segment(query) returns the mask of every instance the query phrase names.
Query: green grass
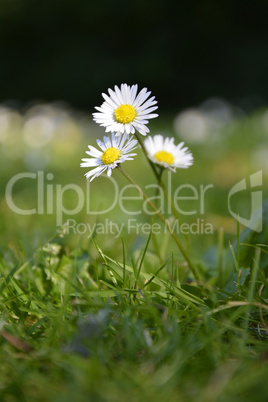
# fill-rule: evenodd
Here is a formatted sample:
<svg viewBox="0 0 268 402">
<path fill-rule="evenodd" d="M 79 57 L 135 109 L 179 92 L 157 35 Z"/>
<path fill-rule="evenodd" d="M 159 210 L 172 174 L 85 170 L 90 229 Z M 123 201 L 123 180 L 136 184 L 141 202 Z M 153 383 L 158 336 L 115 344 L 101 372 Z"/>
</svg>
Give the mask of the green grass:
<svg viewBox="0 0 268 402">
<path fill-rule="evenodd" d="M 196 282 L 169 235 L 161 233 L 157 235 L 124 232 L 116 238 L 108 234 L 93 233 L 92 239 L 86 234 L 68 233 L 66 226 L 57 228 L 55 214 L 19 216 L 10 210 L 6 204 L 4 192 L 7 184 L 12 176 L 21 172 L 36 172 L 43 169 L 37 164 L 29 165 L 28 152 L 34 155 L 36 151 L 21 145 L 20 157 L 11 159 L 6 149 L 12 145 L 11 139 L 2 142 L 0 163 L 1 167 L 0 240 L 0 303 L 1 309 L 0 332 L 0 400 L 5 402 L 20 401 L 26 402 L 37 401 L 67 402 L 72 401 L 176 401 L 227 402 L 266 401 L 268 392 L 267 378 L 268 372 L 268 319 L 267 209 L 264 207 L 264 230 L 260 235 L 239 227 L 228 215 L 226 204 L 228 191 L 237 181 L 258 170 L 249 156 L 265 141 L 265 132 L 260 130 L 262 111 L 229 124 L 221 139 L 190 145 L 195 157 L 195 165 L 190 169 L 172 176 L 173 187 L 183 182 L 195 185 L 214 183 L 214 190 L 207 194 L 205 215 L 195 214 L 213 223 L 215 229 L 213 235 L 193 235 L 190 244 L 184 236 L 180 238 L 188 249 L 200 275 L 200 282 Z M 55 138 L 41 150 L 49 154 L 50 160 L 45 167 L 45 173 L 54 173 L 53 184 L 75 183 L 85 189 L 85 181 L 79 164 L 88 143 L 93 143 L 99 132 L 80 116 L 66 123 L 70 130 L 65 137 Z M 77 222 L 92 224 L 108 219 L 125 224 L 130 217 L 123 214 L 117 205 L 113 210 L 102 216 L 88 215 L 85 207 L 74 216 Z M 19 184 L 13 191 L 20 206 L 32 208 L 36 205 L 36 186 L 34 181 L 28 180 Z M 154 181 L 145 160 L 139 154 L 137 164 L 128 162 L 124 166 L 142 187 Z M 90 188 L 94 210 L 109 202 L 109 188 L 104 178 L 93 182 Z M 237 203 L 242 215 L 247 208 L 247 194 L 242 194 Z M 116 170 L 113 175 L 120 188 L 126 183 Z M 66 208 L 74 208 L 76 200 L 65 195 Z M 126 204 L 129 209 L 143 205 L 142 201 L 130 201 Z M 150 222 L 150 217 L 140 213 L 137 218 L 140 223 Z M 162 119 L 161 124 L 174 135 L 169 122 Z M 264 179 L 263 195 L 268 194 Z M 152 126 L 152 132 L 158 133 L 157 126 Z M 186 221 L 191 222 L 194 218 L 186 216 Z"/>
<path fill-rule="evenodd" d="M 208 284 L 209 280 L 204 273 L 204 282 L 198 286 L 194 283 L 180 284 L 178 277 L 179 267 L 172 258 L 161 267 L 155 266 L 154 273 L 145 273 L 150 257 L 144 256 L 141 270 L 138 269 L 144 250 L 131 267 L 126 259 L 117 262 L 104 254 L 98 245 L 90 243 L 86 250 L 79 249 L 66 252 L 62 238 L 56 237 L 51 243 L 39 248 L 30 261 L 20 261 L 12 268 L 1 259 L 1 365 L 0 370 L 2 400 L 41 401 L 61 401 L 82 400 L 117 401 L 159 400 L 244 401 L 256 400 L 264 401 L 267 393 L 267 338 L 266 325 L 268 313 L 267 296 L 267 281 L 258 272 L 258 253 L 256 253 L 251 272 L 243 281 L 237 276 L 236 290 L 232 295 Z"/>
</svg>

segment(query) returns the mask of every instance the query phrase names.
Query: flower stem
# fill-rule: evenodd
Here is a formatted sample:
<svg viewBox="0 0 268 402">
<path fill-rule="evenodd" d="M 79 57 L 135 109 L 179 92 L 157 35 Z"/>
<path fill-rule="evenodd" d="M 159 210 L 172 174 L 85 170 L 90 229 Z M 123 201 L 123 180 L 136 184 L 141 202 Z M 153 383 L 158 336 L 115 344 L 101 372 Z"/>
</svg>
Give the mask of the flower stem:
<svg viewBox="0 0 268 402">
<path fill-rule="evenodd" d="M 159 246 L 157 242 L 157 237 L 152 231 L 152 239 L 154 246 L 156 254 L 157 254 L 160 261 L 161 265 L 163 264 L 162 256 L 161 255 L 161 251 Z M 159 172 L 158 185 L 155 191 L 155 196 L 156 202 L 155 200 L 155 205 L 158 206 L 157 199 L 156 199 L 159 194 L 160 190 L 159 184 L 159 180 L 161 180 L 162 172 L 163 174 L 164 168 L 162 167 L 161 166 Z M 152 225 L 153 226 L 154 224 L 156 219 L 155 215 L 152 215 L 152 221 L 151 219 Z"/>
<path fill-rule="evenodd" d="M 180 223 L 181 219 L 176 208 L 175 207 L 169 195 L 165 185 L 162 180 L 162 174 L 164 170 L 164 168 L 160 168 L 158 171 L 156 165 L 148 158 L 146 150 L 142 141 L 138 133 L 136 131 L 135 135 L 141 147 L 143 152 L 151 167 L 157 180 L 158 185 L 161 187 L 168 204 L 176 220 Z M 190 237 L 187 233 L 185 236 L 187 243 L 187 249 L 189 253 L 189 251 L 191 243 L 190 241 Z"/>
<path fill-rule="evenodd" d="M 155 164 L 147 157 L 147 153 L 143 143 L 138 133 L 135 133 L 137 139 L 154 173 L 156 177 L 158 184 L 162 189 L 165 197 L 171 209 L 173 214 L 178 221 L 180 222 L 180 218 L 176 209 L 169 196 L 166 188 L 164 182 L 163 184 L 162 178 L 163 168 L 158 171 Z"/>
<path fill-rule="evenodd" d="M 141 195 L 145 201 L 146 201 L 162 222 L 170 233 L 186 261 L 196 280 L 199 280 L 199 276 L 196 270 L 196 269 L 189 258 L 182 244 L 174 232 L 172 231 L 169 223 L 162 214 L 161 214 L 156 206 L 137 184 L 120 165 L 118 165 L 118 169 L 135 188 Z"/>
</svg>

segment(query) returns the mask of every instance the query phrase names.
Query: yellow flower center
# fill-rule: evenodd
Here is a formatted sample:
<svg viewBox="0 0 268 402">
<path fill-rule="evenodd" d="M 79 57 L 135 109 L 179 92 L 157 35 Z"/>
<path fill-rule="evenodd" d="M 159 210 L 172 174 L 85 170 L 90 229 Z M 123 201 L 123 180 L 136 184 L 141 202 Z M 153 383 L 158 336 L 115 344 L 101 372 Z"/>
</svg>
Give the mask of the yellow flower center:
<svg viewBox="0 0 268 402">
<path fill-rule="evenodd" d="M 154 154 L 154 156 L 158 161 L 159 162 L 163 162 L 168 164 L 169 165 L 175 164 L 174 163 L 174 157 L 170 152 L 166 151 L 162 150 L 164 151 L 158 151 L 158 152 Z"/>
<path fill-rule="evenodd" d="M 128 123 L 132 122 L 135 118 L 136 116 L 136 112 L 135 108 L 131 105 L 127 104 L 122 104 L 115 110 L 114 115 L 115 118 L 117 122 L 122 123 Z"/>
<path fill-rule="evenodd" d="M 118 149 L 114 147 L 110 147 L 101 155 L 101 159 L 103 163 L 103 164 L 108 165 L 114 162 L 119 159 L 121 153 Z"/>
</svg>

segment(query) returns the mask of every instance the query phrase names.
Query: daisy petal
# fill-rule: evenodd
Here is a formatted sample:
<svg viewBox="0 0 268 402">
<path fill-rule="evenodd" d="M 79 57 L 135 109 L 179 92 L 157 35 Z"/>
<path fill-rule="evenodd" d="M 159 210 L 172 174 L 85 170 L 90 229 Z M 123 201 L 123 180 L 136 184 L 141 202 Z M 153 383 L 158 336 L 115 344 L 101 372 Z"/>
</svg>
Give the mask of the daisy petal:
<svg viewBox="0 0 268 402">
<path fill-rule="evenodd" d="M 94 168 L 90 170 L 84 175 L 91 181 L 100 175 L 107 170 L 107 176 L 110 177 L 113 169 L 117 167 L 119 163 L 122 163 L 127 160 L 132 160 L 136 154 L 131 151 L 138 147 L 138 141 L 133 139 L 133 136 L 129 139 L 126 131 L 122 136 L 121 133 L 118 137 L 118 132 L 112 132 L 111 137 L 112 138 L 104 136 L 101 142 L 98 138 L 96 141 L 101 150 L 100 151 L 93 147 L 89 145 L 89 151 L 85 151 L 92 158 L 83 158 L 80 166 L 85 167 Z"/>
<path fill-rule="evenodd" d="M 153 137 L 150 136 L 145 139 L 144 144 L 148 157 L 151 161 L 157 164 L 174 172 L 176 171 L 176 168 L 181 168 L 185 169 L 193 164 L 193 157 L 191 153 L 186 146 L 183 148 L 184 142 L 177 145 L 174 144 L 174 138 L 165 138 L 161 135 L 156 135 Z"/>
<path fill-rule="evenodd" d="M 149 120 L 158 116 L 156 113 L 151 113 L 158 108 L 157 103 L 154 96 L 150 98 L 151 92 L 144 88 L 138 93 L 138 88 L 137 84 L 130 86 L 124 83 L 120 86 L 115 86 L 113 90 L 109 88 L 108 90 L 108 94 L 102 93 L 104 100 L 103 104 L 99 107 L 94 108 L 98 111 L 93 113 L 93 120 L 101 126 L 105 127 L 105 132 L 117 132 L 117 137 L 119 132 L 123 134 L 125 132 L 129 135 L 134 134 L 136 130 L 145 136 L 149 131 L 147 125 Z"/>
</svg>

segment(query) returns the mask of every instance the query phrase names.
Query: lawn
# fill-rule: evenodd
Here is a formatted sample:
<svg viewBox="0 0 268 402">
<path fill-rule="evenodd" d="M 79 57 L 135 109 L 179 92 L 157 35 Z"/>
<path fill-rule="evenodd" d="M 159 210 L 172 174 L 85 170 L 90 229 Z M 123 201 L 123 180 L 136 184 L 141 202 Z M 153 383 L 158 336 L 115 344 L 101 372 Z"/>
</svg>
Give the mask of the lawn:
<svg viewBox="0 0 268 402">
<path fill-rule="evenodd" d="M 174 172 L 164 171 L 162 180 L 180 218 L 181 225 L 176 226 L 176 218 L 164 195 L 156 192 L 156 178 L 140 147 L 134 161 L 126 161 L 122 166 L 157 205 L 173 229 L 196 270 L 196 277 L 171 234 L 118 169 L 114 169 L 110 180 L 105 174 L 89 183 L 84 176 L 87 170 L 79 166 L 89 144 L 95 146 L 97 138 L 103 138 L 104 130 L 93 122 L 91 113 L 74 110 L 63 104 L 37 104 L 20 111 L 1 106 L 0 111 L 0 299 L 1 310 L 0 333 L 0 389 L 1 401 L 144 401 L 267 401 L 268 349 L 268 282 L 268 253 L 267 158 L 268 112 L 263 109 L 248 113 L 223 103 L 215 103 L 177 115 L 158 112 L 160 117 L 150 122 L 150 133 L 175 137 L 175 144 L 183 140 L 194 156 L 194 166 Z M 255 231 L 249 226 L 253 192 L 263 199 L 263 230 Z M 246 186 L 229 198 L 231 189 L 245 179 Z M 251 176 L 258 172 L 260 180 L 255 183 Z M 237 222 L 238 215 L 245 220 Z"/>
</svg>

